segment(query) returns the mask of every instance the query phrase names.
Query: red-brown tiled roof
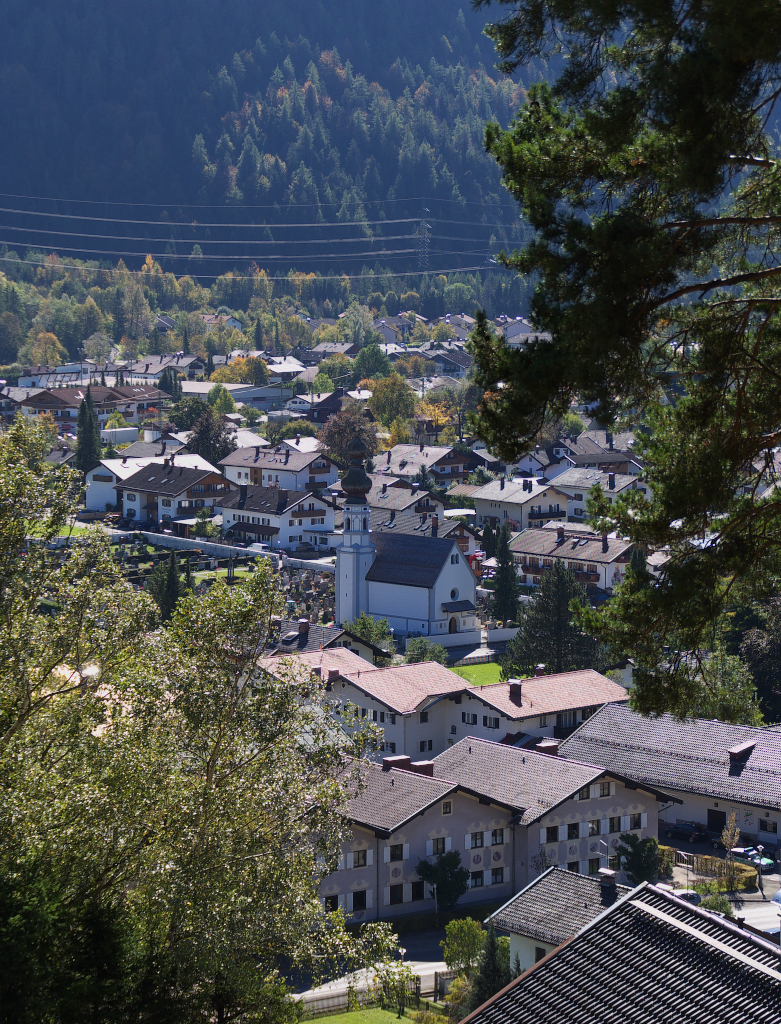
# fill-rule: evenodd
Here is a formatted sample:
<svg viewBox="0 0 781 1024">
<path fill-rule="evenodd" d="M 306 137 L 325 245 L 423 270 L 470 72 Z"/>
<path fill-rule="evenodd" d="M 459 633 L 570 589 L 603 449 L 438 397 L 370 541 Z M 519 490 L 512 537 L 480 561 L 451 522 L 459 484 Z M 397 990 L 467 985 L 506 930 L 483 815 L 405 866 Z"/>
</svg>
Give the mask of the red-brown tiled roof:
<svg viewBox="0 0 781 1024">
<path fill-rule="evenodd" d="M 627 701 L 628 694 L 625 688 L 593 670 L 581 670 L 529 678 L 521 680 L 521 704 L 510 699 L 510 683 L 505 682 L 470 688 L 470 692 L 501 712 L 506 717 L 520 719 L 597 705 Z"/>
</svg>

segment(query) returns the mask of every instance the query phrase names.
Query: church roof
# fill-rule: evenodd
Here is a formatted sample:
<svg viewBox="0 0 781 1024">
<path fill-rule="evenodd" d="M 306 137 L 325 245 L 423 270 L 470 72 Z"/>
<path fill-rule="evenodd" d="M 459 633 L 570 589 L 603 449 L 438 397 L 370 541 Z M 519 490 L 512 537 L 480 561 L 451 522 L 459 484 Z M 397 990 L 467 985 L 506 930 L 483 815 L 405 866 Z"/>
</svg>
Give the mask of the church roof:
<svg viewBox="0 0 781 1024">
<path fill-rule="evenodd" d="M 366 575 L 366 581 L 429 588 L 434 585 L 455 546 L 455 540 L 420 536 L 372 533 L 372 541 L 376 550 L 376 558 Z"/>
</svg>

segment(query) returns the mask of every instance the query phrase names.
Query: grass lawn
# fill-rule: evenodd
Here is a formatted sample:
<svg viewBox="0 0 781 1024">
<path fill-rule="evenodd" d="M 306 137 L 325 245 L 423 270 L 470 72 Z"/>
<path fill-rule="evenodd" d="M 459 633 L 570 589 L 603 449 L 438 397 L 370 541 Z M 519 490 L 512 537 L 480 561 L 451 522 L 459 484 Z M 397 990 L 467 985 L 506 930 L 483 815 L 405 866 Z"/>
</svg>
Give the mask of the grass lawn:
<svg viewBox="0 0 781 1024">
<path fill-rule="evenodd" d="M 319 1016 L 311 1019 L 319 1024 L 390 1024 L 398 1019 L 397 1011 L 383 1010 L 379 1008 L 368 1008 L 352 1012 L 341 1013 L 325 1016 Z"/>
<path fill-rule="evenodd" d="M 500 678 L 501 668 L 499 664 L 494 662 L 480 663 L 473 666 L 461 666 L 451 669 L 465 679 L 472 685 L 486 685 L 499 682 Z"/>
</svg>

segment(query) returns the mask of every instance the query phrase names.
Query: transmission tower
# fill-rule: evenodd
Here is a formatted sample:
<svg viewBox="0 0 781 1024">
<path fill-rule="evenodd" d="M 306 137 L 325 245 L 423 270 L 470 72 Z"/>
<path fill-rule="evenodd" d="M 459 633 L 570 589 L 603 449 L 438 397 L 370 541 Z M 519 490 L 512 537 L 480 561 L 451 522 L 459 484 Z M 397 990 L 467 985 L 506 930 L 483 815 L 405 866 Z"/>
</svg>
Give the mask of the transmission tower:
<svg viewBox="0 0 781 1024">
<path fill-rule="evenodd" d="M 425 207 L 419 228 L 418 255 L 418 269 L 422 271 L 428 270 L 429 260 L 429 244 L 430 238 L 429 233 L 431 226 L 426 219 L 430 211 Z"/>
</svg>

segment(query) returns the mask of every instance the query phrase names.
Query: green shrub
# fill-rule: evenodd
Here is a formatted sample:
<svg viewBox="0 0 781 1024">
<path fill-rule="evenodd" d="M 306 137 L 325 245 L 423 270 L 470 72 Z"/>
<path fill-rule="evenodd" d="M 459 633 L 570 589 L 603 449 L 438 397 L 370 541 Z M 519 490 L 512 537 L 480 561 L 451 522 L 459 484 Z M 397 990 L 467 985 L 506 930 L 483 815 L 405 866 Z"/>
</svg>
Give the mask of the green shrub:
<svg viewBox="0 0 781 1024">
<path fill-rule="evenodd" d="M 659 845 L 658 849 L 657 870 L 660 876 L 668 877 L 672 876 L 675 860 L 675 848 L 667 846 Z"/>
</svg>

